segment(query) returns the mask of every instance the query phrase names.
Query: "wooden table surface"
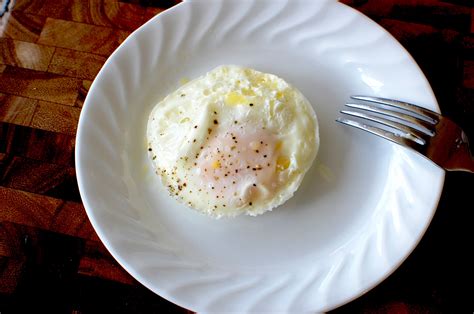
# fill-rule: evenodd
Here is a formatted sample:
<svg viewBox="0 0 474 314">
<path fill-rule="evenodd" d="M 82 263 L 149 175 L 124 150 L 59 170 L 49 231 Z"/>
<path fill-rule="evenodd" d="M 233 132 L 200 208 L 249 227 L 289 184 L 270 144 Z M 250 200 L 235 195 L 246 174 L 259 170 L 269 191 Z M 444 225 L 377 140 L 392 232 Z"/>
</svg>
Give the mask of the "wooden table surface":
<svg viewBox="0 0 474 314">
<path fill-rule="evenodd" d="M 147 290 L 117 264 L 101 243 L 90 224 L 84 210 L 78 190 L 74 165 L 75 137 L 79 115 L 89 87 L 107 57 L 130 33 L 150 18 L 179 1 L 151 0 L 16 0 L 2 0 L 14 4 L 0 19 L 0 313 L 46 312 L 51 313 L 150 313 L 161 312 L 178 313 L 186 311 Z M 380 313 L 457 312 L 461 310 L 472 313 L 474 309 L 473 277 L 474 175 L 463 173 L 448 173 L 438 209 L 430 228 L 414 252 L 395 273 L 373 290 L 334 312 L 375 312 Z M 460 123 L 474 144 L 474 0 L 345 0 L 344 2 L 366 14 L 390 32 L 408 49 L 425 73 L 433 87 L 443 113 Z"/>
</svg>

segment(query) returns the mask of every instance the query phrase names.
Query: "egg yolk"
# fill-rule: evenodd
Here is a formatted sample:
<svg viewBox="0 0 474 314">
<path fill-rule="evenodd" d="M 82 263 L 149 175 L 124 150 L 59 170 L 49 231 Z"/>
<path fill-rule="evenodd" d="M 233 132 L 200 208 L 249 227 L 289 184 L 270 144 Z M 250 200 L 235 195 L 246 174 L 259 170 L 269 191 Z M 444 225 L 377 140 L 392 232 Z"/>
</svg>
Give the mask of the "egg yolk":
<svg viewBox="0 0 474 314">
<path fill-rule="evenodd" d="M 239 206 L 253 203 L 263 191 L 273 191 L 272 183 L 276 180 L 279 165 L 276 151 L 277 143 L 274 135 L 264 130 L 249 132 L 239 128 L 215 135 L 202 150 L 197 162 L 198 171 L 202 181 L 215 195 L 217 199 L 221 198 L 230 204 Z"/>
</svg>

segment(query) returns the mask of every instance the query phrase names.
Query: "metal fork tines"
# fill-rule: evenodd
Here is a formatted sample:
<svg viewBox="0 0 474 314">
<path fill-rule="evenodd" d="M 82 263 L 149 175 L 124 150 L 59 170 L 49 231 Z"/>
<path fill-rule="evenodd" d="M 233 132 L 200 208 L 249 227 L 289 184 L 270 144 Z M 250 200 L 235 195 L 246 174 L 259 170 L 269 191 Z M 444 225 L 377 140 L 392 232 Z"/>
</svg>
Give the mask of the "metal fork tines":
<svg viewBox="0 0 474 314">
<path fill-rule="evenodd" d="M 396 143 L 413 149 L 430 159 L 441 167 L 447 170 L 457 170 L 474 172 L 474 160 L 469 150 L 467 137 L 460 127 L 450 120 L 433 111 L 408 103 L 396 100 L 366 96 L 350 96 L 355 102 L 347 103 L 348 110 L 341 110 L 345 117 L 337 118 L 337 122 L 363 130 L 389 140 Z"/>
</svg>

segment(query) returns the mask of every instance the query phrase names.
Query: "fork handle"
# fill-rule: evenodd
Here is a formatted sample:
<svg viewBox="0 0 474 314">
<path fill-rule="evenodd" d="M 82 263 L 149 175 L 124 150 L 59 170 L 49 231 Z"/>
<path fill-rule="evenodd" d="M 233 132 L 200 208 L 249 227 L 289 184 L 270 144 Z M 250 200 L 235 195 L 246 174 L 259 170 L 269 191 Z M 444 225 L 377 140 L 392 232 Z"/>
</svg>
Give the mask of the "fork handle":
<svg viewBox="0 0 474 314">
<path fill-rule="evenodd" d="M 463 171 L 467 172 L 474 173 L 474 158 L 471 153 L 469 147 L 469 143 L 467 137 L 464 132 L 461 132 L 461 136 L 458 140 L 455 153 L 451 154 L 451 158 L 446 163 L 445 169 L 449 171 Z"/>
</svg>

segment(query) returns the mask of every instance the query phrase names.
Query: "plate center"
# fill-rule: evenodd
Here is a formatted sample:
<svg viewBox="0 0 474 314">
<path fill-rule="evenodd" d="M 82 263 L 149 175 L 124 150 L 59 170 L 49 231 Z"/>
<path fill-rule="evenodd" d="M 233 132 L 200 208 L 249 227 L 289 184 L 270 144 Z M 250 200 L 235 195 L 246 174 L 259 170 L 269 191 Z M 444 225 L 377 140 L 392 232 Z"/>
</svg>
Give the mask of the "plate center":
<svg viewBox="0 0 474 314">
<path fill-rule="evenodd" d="M 334 121 L 349 95 L 357 93 L 373 93 L 362 80 L 353 80 L 342 65 L 327 66 L 324 59 L 307 58 L 307 53 L 301 55 L 285 53 L 283 49 L 261 49 L 258 55 L 252 54 L 250 49 L 234 49 L 223 47 L 218 50 L 195 50 L 192 63 L 182 60 L 174 69 L 187 69 L 182 72 L 176 70 L 167 72 L 168 81 L 177 83 L 163 88 L 158 94 L 150 95 L 146 110 L 136 115 L 134 124 L 139 127 L 130 130 L 129 144 L 135 153 L 128 161 L 131 170 L 132 180 L 142 197 L 142 221 L 151 230 L 160 230 L 159 240 L 171 246 L 179 246 L 180 252 L 196 262 L 242 268 L 282 267 L 289 268 L 296 264 L 301 265 L 302 259 L 312 263 L 316 259 L 325 258 L 346 244 L 364 229 L 375 209 L 385 186 L 390 159 L 390 150 L 386 144 L 377 139 L 345 128 Z M 320 150 L 315 162 L 294 197 L 285 204 L 262 216 L 215 220 L 199 214 L 170 198 L 154 173 L 143 176 L 136 175 L 144 165 L 148 165 L 148 172 L 152 172 L 144 147 L 136 138 L 144 138 L 148 111 L 165 95 L 173 91 L 181 78 L 195 78 L 221 64 L 235 64 L 278 75 L 300 90 L 312 104 L 317 114 L 320 128 Z"/>
</svg>

